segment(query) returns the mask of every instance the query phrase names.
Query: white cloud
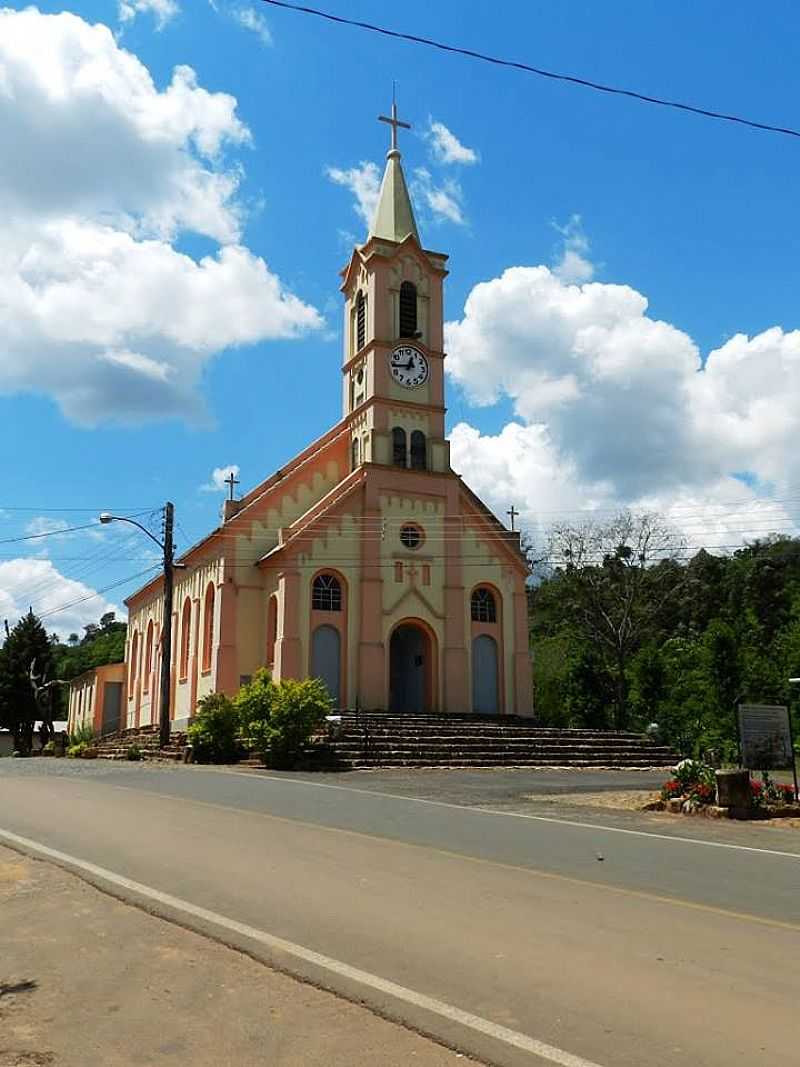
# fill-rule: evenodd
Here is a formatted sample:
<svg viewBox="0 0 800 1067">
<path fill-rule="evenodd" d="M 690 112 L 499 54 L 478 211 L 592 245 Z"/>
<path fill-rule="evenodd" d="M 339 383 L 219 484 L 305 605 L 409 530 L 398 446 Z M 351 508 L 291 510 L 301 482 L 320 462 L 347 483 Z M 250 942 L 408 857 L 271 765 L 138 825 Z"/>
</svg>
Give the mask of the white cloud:
<svg viewBox="0 0 800 1067">
<path fill-rule="evenodd" d="M 30 520 L 24 528 L 24 533 L 28 539 L 28 549 L 35 550 L 38 558 L 47 557 L 52 545 L 66 540 L 81 539 L 87 538 L 96 541 L 104 539 L 105 532 L 98 522 L 90 526 L 92 520 L 88 518 L 82 519 L 79 523 L 79 529 L 75 529 L 75 524 L 68 521 L 47 516 L 37 516 Z"/>
<path fill-rule="evenodd" d="M 588 239 L 583 230 L 581 216 L 575 213 L 563 228 L 554 222 L 553 227 L 562 235 L 560 257 L 553 269 L 553 273 L 565 284 L 582 284 L 593 279 L 595 272 L 595 266 L 588 257 L 590 247 Z"/>
<path fill-rule="evenodd" d="M 426 168 L 415 168 L 412 183 L 412 196 L 428 211 L 434 222 L 448 221 L 462 226 L 466 222 L 463 212 L 463 195 L 459 183 L 453 179 L 447 179 L 437 186 L 430 172 Z"/>
<path fill-rule="evenodd" d="M 478 160 L 478 155 L 476 151 L 462 144 L 458 139 L 442 122 L 434 121 L 431 117 L 427 136 L 433 157 L 440 164 L 457 164 L 468 165 L 475 164 Z"/>
<path fill-rule="evenodd" d="M 178 14 L 180 10 L 177 0 L 118 0 L 118 14 L 121 22 L 130 22 L 139 14 L 149 13 L 154 15 L 158 29 L 162 29 L 167 22 Z"/>
<path fill-rule="evenodd" d="M 69 528 L 69 524 L 66 520 L 60 519 L 56 519 L 44 516 L 38 516 L 26 523 L 25 530 L 25 535 L 29 537 L 49 537 L 61 533 Z"/>
<path fill-rule="evenodd" d="M 232 8 L 231 15 L 240 26 L 254 33 L 263 45 L 268 46 L 273 43 L 271 33 L 266 19 L 263 14 L 248 6 L 242 6 Z"/>
<path fill-rule="evenodd" d="M 360 165 L 346 170 L 330 166 L 326 167 L 326 174 L 334 183 L 349 189 L 355 198 L 354 209 L 367 227 L 371 226 L 378 202 L 381 182 L 381 174 L 376 164 L 368 161 L 362 161 Z"/>
<path fill-rule="evenodd" d="M 11 627 L 32 606 L 35 614 L 40 617 L 48 633 L 57 632 L 63 639 L 71 632 L 81 632 L 84 625 L 96 621 L 104 612 L 115 611 L 118 617 L 125 617 L 119 608 L 89 586 L 61 574 L 50 560 L 39 558 L 20 558 L 0 563 L 0 617 L 7 619 Z"/>
<path fill-rule="evenodd" d="M 241 468 L 236 464 L 229 464 L 229 465 L 216 468 L 212 471 L 209 483 L 205 484 L 200 487 L 203 492 L 229 492 L 229 485 L 225 485 L 226 479 L 230 479 L 231 473 L 238 480 Z"/>
<path fill-rule="evenodd" d="M 84 424 L 196 413 L 202 408 L 197 387 L 208 359 L 227 346 L 293 336 L 322 325 L 317 311 L 286 291 L 264 261 L 240 245 L 242 210 L 236 196 L 242 170 L 226 153 L 250 142 L 250 132 L 237 116 L 234 97 L 204 90 L 190 67 L 177 67 L 167 88 L 159 90 L 141 61 L 118 45 L 108 27 L 89 24 L 69 12 L 50 17 L 31 8 L 18 12 L 0 8 L 0 134 L 16 148 L 0 160 L 0 201 L 5 227 L 0 259 L 0 347 L 0 391 L 48 391 L 69 417 Z M 219 251 L 198 261 L 176 250 L 172 241 L 190 231 L 222 243 Z"/>
<path fill-rule="evenodd" d="M 11 238 L 0 258 L 0 287 L 6 290 L 5 355 L 0 365 L 0 391 L 47 389 L 70 419 L 89 426 L 113 418 L 129 422 L 179 413 L 198 415 L 201 409 L 198 387 L 205 363 L 221 348 L 269 339 L 290 338 L 321 324 L 318 312 L 287 292 L 262 260 L 240 246 L 227 246 L 198 262 L 162 241 L 137 241 L 128 233 L 88 222 L 61 220 L 20 232 L 19 246 Z M 26 235 L 35 242 L 27 249 L 23 243 Z"/>
<path fill-rule="evenodd" d="M 691 337 L 673 325 L 649 317 L 646 297 L 627 286 L 596 283 L 569 285 L 546 266 L 509 268 L 499 277 L 473 287 L 461 319 L 446 326 L 449 372 L 474 404 L 488 405 L 510 397 L 516 418 L 497 435 L 483 435 L 464 423 L 452 432 L 454 467 L 503 514 L 512 502 L 527 513 L 528 521 L 545 524 L 557 514 L 630 506 L 660 509 L 686 532 L 689 543 L 728 544 L 774 531 L 795 529 L 796 522 L 781 502 L 800 475 L 794 442 L 800 432 L 800 331 L 768 330 L 752 338 L 738 334 L 703 359 Z"/>
</svg>

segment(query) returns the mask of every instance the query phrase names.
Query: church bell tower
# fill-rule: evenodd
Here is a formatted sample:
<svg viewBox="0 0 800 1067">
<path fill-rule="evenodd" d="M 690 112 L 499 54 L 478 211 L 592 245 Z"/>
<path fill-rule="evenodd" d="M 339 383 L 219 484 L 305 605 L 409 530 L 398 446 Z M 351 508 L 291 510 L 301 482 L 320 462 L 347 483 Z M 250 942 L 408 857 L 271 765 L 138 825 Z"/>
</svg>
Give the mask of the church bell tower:
<svg viewBox="0 0 800 1067">
<path fill-rule="evenodd" d="M 378 117 L 391 127 L 391 142 L 377 205 L 365 244 L 356 247 L 343 274 L 344 313 L 343 416 L 349 421 L 351 465 L 354 469 L 365 462 L 420 472 L 449 472 L 449 445 L 444 436 L 444 389 L 443 284 L 448 256 L 424 249 L 421 242 L 397 144 L 397 129 L 411 127 L 398 119 L 395 102 L 390 115 Z"/>
</svg>

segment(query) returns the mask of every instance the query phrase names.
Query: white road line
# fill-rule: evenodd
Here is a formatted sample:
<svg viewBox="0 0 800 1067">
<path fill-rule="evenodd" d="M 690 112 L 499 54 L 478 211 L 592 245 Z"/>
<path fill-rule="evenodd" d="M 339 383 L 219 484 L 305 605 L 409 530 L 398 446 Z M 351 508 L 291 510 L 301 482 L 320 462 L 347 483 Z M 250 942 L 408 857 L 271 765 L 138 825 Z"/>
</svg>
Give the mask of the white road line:
<svg viewBox="0 0 800 1067">
<path fill-rule="evenodd" d="M 320 789 L 329 789 L 369 796 L 374 796 L 461 811 L 468 811 L 488 816 L 523 819 L 558 825 L 654 839 L 787 858 L 800 862 L 800 853 L 782 851 L 723 842 L 711 841 L 675 835 L 671 835 L 558 818 L 465 805 L 348 786 L 342 786 L 331 783 L 312 782 L 307 779 L 292 779 L 266 774 L 203 768 L 207 772 L 259 780 L 263 779 L 287 785 L 308 786 Z"/>
<path fill-rule="evenodd" d="M 136 894 L 158 904 L 239 935 L 339 976 L 460 1025 L 510 1046 L 533 1054 L 559 1067 L 601 1067 L 596 1063 L 495 1023 L 449 1004 L 284 939 L 133 880 L 107 869 L 1 828 L 0 838 L 29 852 L 90 875 L 95 879 Z"/>
</svg>

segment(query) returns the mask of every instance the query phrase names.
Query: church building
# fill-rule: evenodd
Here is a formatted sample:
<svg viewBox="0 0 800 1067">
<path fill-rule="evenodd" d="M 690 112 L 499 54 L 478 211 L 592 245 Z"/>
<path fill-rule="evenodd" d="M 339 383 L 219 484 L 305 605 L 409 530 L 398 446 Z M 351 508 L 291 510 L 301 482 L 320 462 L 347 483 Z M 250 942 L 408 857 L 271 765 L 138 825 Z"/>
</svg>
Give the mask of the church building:
<svg viewBox="0 0 800 1067">
<path fill-rule="evenodd" d="M 259 669 L 266 667 L 275 679 L 321 677 L 338 707 L 413 712 L 532 715 L 525 565 L 517 533 L 509 532 L 451 468 L 446 432 L 443 286 L 448 256 L 422 247 L 397 145 L 397 112 L 388 117 L 393 136 L 375 214 L 366 242 L 356 247 L 340 278 L 345 312 L 341 420 L 240 499 L 226 501 L 222 524 L 183 555 L 175 575 L 172 651 L 172 726 L 184 729 L 201 697 L 217 691 L 231 695 Z M 163 580 L 160 576 L 130 596 L 123 729 L 158 723 Z"/>
</svg>

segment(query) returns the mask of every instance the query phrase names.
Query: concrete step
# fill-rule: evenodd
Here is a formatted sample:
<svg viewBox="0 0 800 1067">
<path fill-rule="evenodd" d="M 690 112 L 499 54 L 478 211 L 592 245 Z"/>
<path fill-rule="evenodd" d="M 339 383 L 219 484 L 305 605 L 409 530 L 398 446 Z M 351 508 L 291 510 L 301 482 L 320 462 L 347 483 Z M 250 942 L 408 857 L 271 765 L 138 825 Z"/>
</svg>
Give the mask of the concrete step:
<svg viewBox="0 0 800 1067">
<path fill-rule="evenodd" d="M 460 728 L 449 727 L 436 723 L 424 725 L 369 726 L 363 727 L 347 724 L 339 728 L 339 736 L 363 736 L 365 733 L 373 737 L 402 735 L 412 737 L 439 736 L 445 738 L 469 737 L 495 739 L 525 739 L 549 742 L 600 743 L 614 742 L 620 745 L 636 745 L 653 743 L 650 739 L 641 735 L 621 735 L 613 733 L 571 733 L 547 734 L 531 729 L 499 728 L 494 730 L 468 727 Z"/>
<path fill-rule="evenodd" d="M 186 734 L 172 734 L 168 747 L 160 748 L 160 732 L 159 725 L 131 729 L 101 738 L 97 743 L 98 759 L 115 760 L 126 760 L 128 751 L 132 747 L 138 747 L 144 760 L 158 759 L 176 761 L 181 759 L 186 741 Z"/>
<path fill-rule="evenodd" d="M 342 765 L 354 770 L 376 768 L 447 768 L 451 767 L 466 768 L 499 767 L 589 769 L 642 770 L 663 770 L 665 775 L 669 773 L 670 767 L 659 762 L 610 760 L 606 761 L 596 759 L 586 760 L 554 760 L 542 759 L 492 760 L 470 759 L 435 760 L 413 759 L 393 759 L 355 760 Z"/>
<path fill-rule="evenodd" d="M 630 751 L 646 748 L 669 747 L 656 745 L 647 739 L 632 740 L 609 737 L 594 739 L 570 737 L 549 738 L 538 735 L 527 735 L 519 736 L 512 733 L 499 735 L 480 733 L 442 733 L 438 730 L 424 731 L 412 731 L 402 730 L 394 731 L 383 730 L 379 731 L 344 731 L 336 736 L 337 744 L 362 743 L 366 737 L 372 743 L 393 742 L 400 739 L 405 743 L 465 744 L 478 745 L 540 746 L 553 748 L 570 747 L 589 748 L 612 747 L 622 751 Z"/>
<path fill-rule="evenodd" d="M 679 758 L 668 746 L 657 745 L 646 736 L 629 731 L 612 731 L 542 728 L 525 719 L 514 717 L 415 714 L 409 715 L 380 714 L 358 715 L 345 712 L 336 738 L 322 737 L 342 764 L 350 767 L 521 766 L 616 767 L 621 768 L 670 767 Z"/>
</svg>

